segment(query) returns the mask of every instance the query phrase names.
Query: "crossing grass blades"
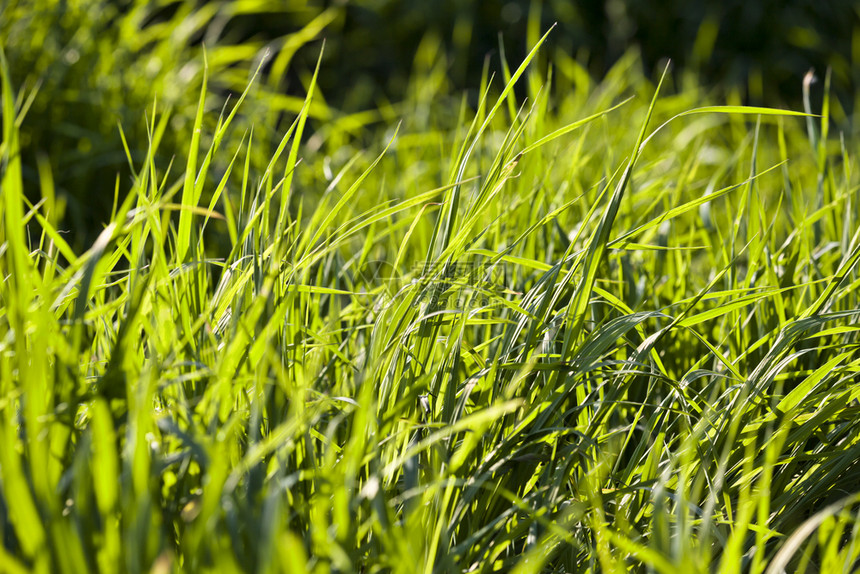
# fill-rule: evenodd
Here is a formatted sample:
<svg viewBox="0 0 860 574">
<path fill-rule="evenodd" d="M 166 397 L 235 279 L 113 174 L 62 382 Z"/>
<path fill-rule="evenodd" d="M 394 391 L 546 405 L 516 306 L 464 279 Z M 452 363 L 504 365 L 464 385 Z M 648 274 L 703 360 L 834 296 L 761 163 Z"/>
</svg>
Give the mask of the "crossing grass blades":
<svg viewBox="0 0 860 574">
<path fill-rule="evenodd" d="M 833 136 L 827 91 L 823 110 L 797 112 L 714 102 L 702 88 L 678 88 L 668 70 L 652 82 L 629 55 L 597 84 L 571 58 L 547 50 L 544 35 L 515 70 L 503 60 L 499 79 L 486 72 L 476 95 L 452 93 L 439 78 L 444 56 L 415 78 L 403 107 L 381 107 L 357 139 L 352 124 L 311 114 L 325 105 L 311 77 L 305 101 L 271 148 L 240 126 L 246 94 L 222 106 L 203 76 L 186 150 L 169 164 L 157 152 L 172 115 L 156 103 L 139 113 L 149 141 L 129 143 L 149 150 L 143 158 L 130 157 L 134 178 L 118 181 L 115 211 L 88 250 L 75 250 L 67 241 L 59 216 L 63 195 L 52 185 L 49 156 L 40 166 L 37 201 L 28 200 L 19 135 L 31 93 L 12 84 L 4 57 L 0 272 L 0 570 L 7 572 L 687 572 L 841 572 L 857 568 L 860 555 L 860 407 L 858 177 L 855 135 Z"/>
</svg>

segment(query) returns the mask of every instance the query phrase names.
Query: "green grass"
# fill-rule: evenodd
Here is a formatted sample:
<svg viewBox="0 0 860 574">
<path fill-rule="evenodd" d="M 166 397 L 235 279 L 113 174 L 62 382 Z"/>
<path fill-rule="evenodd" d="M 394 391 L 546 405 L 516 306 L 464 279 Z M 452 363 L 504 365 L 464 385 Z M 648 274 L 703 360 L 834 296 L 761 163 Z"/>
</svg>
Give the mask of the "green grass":
<svg viewBox="0 0 860 574">
<path fill-rule="evenodd" d="M 860 565 L 860 407 L 858 182 L 854 141 L 831 133 L 828 106 L 809 115 L 716 102 L 699 88 L 674 86 L 671 72 L 653 81 L 643 77 L 633 55 L 621 60 L 599 84 L 562 53 L 540 61 L 541 38 L 533 32 L 530 58 L 482 81 L 476 98 L 447 91 L 443 58 L 427 46 L 405 103 L 373 111 L 381 122 L 355 138 L 353 123 L 321 119 L 311 76 L 306 99 L 271 148 L 233 121 L 254 122 L 235 99 L 224 110 L 202 80 L 196 113 L 175 139 L 189 143 L 184 155 L 167 162 L 157 148 L 174 126 L 158 104 L 138 111 L 146 141 L 130 142 L 133 182 L 116 182 L 121 201 L 89 250 L 76 251 L 65 240 L 48 158 L 41 163 L 37 204 L 27 200 L 19 136 L 30 93 L 12 84 L 4 57 L 0 283 L 0 568 L 4 572 L 460 572 L 842 572 Z"/>
</svg>

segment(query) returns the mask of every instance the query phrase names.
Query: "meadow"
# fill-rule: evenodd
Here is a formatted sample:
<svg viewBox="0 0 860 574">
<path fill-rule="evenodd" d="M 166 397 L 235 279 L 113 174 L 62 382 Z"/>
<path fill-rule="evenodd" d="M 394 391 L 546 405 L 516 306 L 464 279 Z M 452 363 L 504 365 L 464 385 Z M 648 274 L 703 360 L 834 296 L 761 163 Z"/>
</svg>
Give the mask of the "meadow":
<svg viewBox="0 0 860 574">
<path fill-rule="evenodd" d="M 130 175 L 105 182 L 114 192 L 112 212 L 82 249 L 71 240 L 63 218 L 68 199 L 55 185 L 50 154 L 32 162 L 19 137 L 39 107 L 39 84 L 15 85 L 3 55 L 0 215 L 0 571 L 7 572 L 660 572 L 849 572 L 860 568 L 860 362 L 858 138 L 828 91 L 829 75 L 797 85 L 806 94 L 804 111 L 744 106 L 739 93 L 713 95 L 692 76 L 667 69 L 648 78 L 632 52 L 596 81 L 572 58 L 551 49 L 552 32 L 531 27 L 529 55 L 521 62 L 489 60 L 475 89 L 459 94 L 447 86 L 445 56 L 431 40 L 421 44 L 406 99 L 359 114 L 337 113 L 315 86 L 320 64 L 303 75 L 305 98 L 285 101 L 266 88 L 275 54 L 240 72 L 216 45 L 193 60 L 193 107 L 152 99 L 117 127 Z"/>
</svg>

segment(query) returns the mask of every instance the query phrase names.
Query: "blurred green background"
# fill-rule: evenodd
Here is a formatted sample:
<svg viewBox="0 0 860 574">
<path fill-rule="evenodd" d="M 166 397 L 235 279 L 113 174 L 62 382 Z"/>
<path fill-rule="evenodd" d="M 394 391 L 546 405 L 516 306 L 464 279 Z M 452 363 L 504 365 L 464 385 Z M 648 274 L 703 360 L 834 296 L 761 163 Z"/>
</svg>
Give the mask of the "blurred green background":
<svg viewBox="0 0 860 574">
<path fill-rule="evenodd" d="M 586 1 L 545 0 L 541 3 L 527 0 L 443 1 L 435 2 L 378 0 L 344 4 L 344 14 L 331 25 L 328 36 L 340 47 L 329 56 L 336 65 L 327 69 L 333 86 L 338 74 L 361 84 L 364 94 L 381 88 L 391 98 L 400 97 L 417 45 L 428 32 L 438 35 L 451 58 L 450 76 L 459 88 L 474 87 L 485 57 L 497 53 L 501 34 L 509 59 L 520 60 L 526 53 L 526 28 L 530 9 L 540 9 L 542 31 L 554 23 L 559 24 L 551 39 L 552 48 L 574 56 L 598 78 L 630 48 L 639 49 L 647 73 L 670 57 L 678 67 L 700 74 L 700 81 L 708 86 L 740 86 L 753 104 L 800 102 L 802 76 L 812 67 L 820 74 L 829 66 L 847 107 L 860 71 L 855 64 L 860 44 L 860 4 L 849 0 L 822 1 L 728 0 L 719 1 L 643 0 L 608 0 Z"/>
<path fill-rule="evenodd" d="M 261 81 L 256 85 L 239 127 L 253 126 L 261 167 L 300 107 L 324 38 L 326 43 L 308 138 L 326 128 L 328 152 L 352 138 L 370 138 L 394 116 L 416 112 L 409 108 L 411 77 L 435 75 L 439 90 L 454 96 L 468 92 L 473 103 L 483 70 L 499 73 L 501 49 L 512 66 L 521 60 L 538 34 L 558 23 L 541 57 L 542 66 L 562 52 L 598 79 L 623 55 L 638 50 L 644 75 L 654 78 L 667 58 L 674 60 L 674 81 L 698 83 L 716 100 L 731 94 L 748 104 L 802 108 L 802 79 L 810 68 L 821 78 L 831 69 L 832 117 L 841 130 L 856 131 L 853 113 L 860 70 L 860 5 L 851 0 L 741 1 L 622 0 L 564 1 L 493 0 L 281 2 L 258 0 L 169 1 L 163 0 L 4 0 L 0 5 L 0 38 L 22 106 L 29 109 L 21 129 L 27 187 L 34 202 L 46 177 L 54 181 L 62 215 L 78 247 L 90 242 L 110 213 L 115 197 L 128 188 L 134 165 L 144 157 L 149 137 L 146 120 L 169 110 L 170 120 L 159 147 L 160 162 L 184 157 L 203 74 L 204 45 L 213 95 L 207 103 L 214 123 L 225 101 L 242 90 L 256 67 L 265 59 Z M 132 160 L 130 167 L 118 126 L 122 126 Z M 179 177 L 182 168 L 174 166 L 171 177 Z"/>
</svg>

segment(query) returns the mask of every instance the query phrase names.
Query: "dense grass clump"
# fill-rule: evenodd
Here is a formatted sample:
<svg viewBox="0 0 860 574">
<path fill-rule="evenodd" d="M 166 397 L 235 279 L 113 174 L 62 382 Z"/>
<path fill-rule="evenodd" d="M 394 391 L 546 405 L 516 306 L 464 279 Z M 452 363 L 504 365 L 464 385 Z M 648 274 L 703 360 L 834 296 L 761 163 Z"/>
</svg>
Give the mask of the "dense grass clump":
<svg viewBox="0 0 860 574">
<path fill-rule="evenodd" d="M 166 162 L 156 151 L 170 126 L 170 114 L 154 105 L 145 112 L 146 156 L 130 158 L 133 182 L 118 181 L 115 211 L 90 248 L 81 253 L 66 244 L 47 158 L 42 164 L 37 203 L 27 201 L 19 138 L 29 94 L 15 91 L 4 60 L 0 273 L 0 570 L 11 572 L 157 571 L 358 572 L 829 572 L 855 569 L 860 555 L 860 402 L 858 334 L 858 181 L 853 141 L 831 135 L 828 105 L 814 114 L 713 104 L 700 89 L 673 87 L 668 73 L 653 83 L 626 57 L 597 85 L 569 58 L 529 68 L 544 38 L 517 69 L 502 64 L 499 82 L 486 73 L 475 97 L 448 93 L 439 62 L 428 57 L 403 106 L 376 109 L 384 128 L 357 139 L 349 122 L 314 121 L 315 76 L 309 79 L 306 99 L 275 148 L 261 150 L 253 129 L 235 129 L 246 99 L 212 107 L 205 75 L 185 156 Z"/>
</svg>

